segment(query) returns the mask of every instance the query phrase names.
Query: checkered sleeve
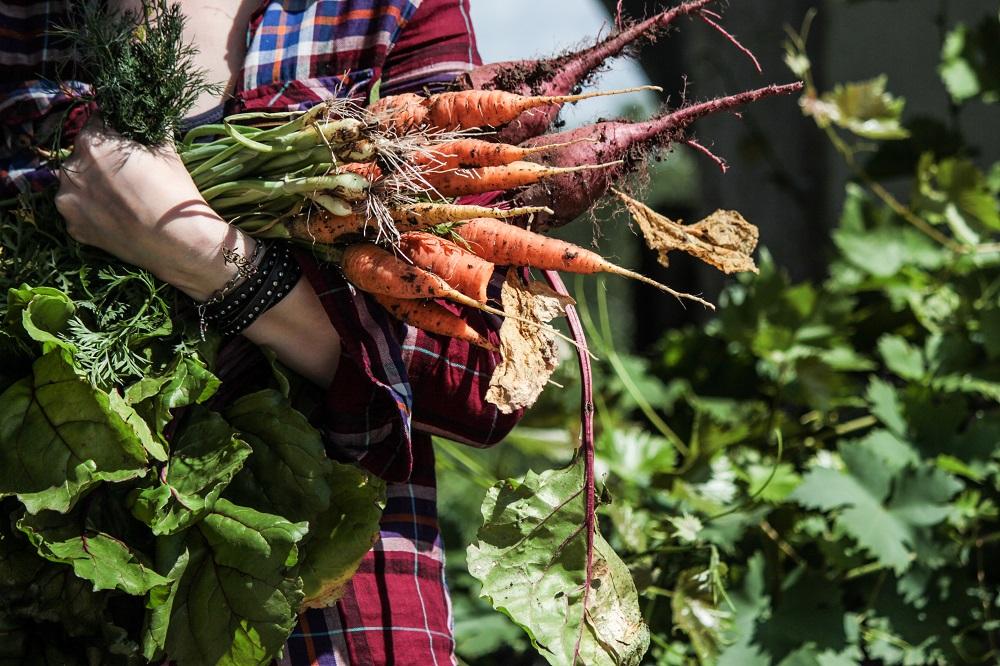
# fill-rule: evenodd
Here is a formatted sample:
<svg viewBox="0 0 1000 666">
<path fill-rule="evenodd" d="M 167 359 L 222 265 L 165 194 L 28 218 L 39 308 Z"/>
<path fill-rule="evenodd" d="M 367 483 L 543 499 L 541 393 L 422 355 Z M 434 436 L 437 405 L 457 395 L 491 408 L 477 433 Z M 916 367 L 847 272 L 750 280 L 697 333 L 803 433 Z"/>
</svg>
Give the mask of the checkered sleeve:
<svg viewBox="0 0 1000 666">
<path fill-rule="evenodd" d="M 10 197 L 19 192 L 40 191 L 55 181 L 55 175 L 35 147 L 51 147 L 58 136 L 65 146 L 89 115 L 90 107 L 80 102 L 92 92 L 87 84 L 72 80 L 71 71 L 58 71 L 69 55 L 69 49 L 64 40 L 51 32 L 51 26 L 66 22 L 68 2 L 51 1 L 42 3 L 28 0 L 9 0 L 0 4 L 0 198 Z"/>
</svg>

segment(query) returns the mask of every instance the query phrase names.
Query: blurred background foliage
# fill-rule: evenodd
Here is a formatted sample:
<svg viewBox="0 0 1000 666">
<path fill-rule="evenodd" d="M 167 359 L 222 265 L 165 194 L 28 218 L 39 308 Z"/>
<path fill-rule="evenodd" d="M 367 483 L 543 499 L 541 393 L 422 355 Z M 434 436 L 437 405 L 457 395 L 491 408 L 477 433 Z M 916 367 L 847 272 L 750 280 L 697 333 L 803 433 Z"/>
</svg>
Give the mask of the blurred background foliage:
<svg viewBox="0 0 1000 666">
<path fill-rule="evenodd" d="M 759 275 L 727 280 L 681 256 L 665 270 L 640 249 L 626 217 L 613 209 L 568 231 L 580 240 L 599 234 L 601 251 L 681 289 L 717 296 L 718 313 L 685 310 L 640 286 L 588 280 L 573 284 L 599 362 L 596 369 L 600 530 L 630 567 L 653 641 L 644 663 L 745 665 L 1000 664 L 1000 305 L 1000 131 L 1000 19 L 996 2 L 932 0 L 830 0 L 810 12 L 811 1 L 777 0 L 766 3 L 731 3 L 725 24 L 761 57 L 768 80 L 797 76 L 809 84 L 801 105 L 769 100 L 735 118 L 710 119 L 698 126 L 698 137 L 727 158 L 733 168 L 726 176 L 680 152 L 653 167 L 641 198 L 671 218 L 695 221 L 716 208 L 737 208 L 762 229 Z M 480 584 L 467 573 L 464 548 L 476 540 L 484 491 L 498 480 L 567 464 L 579 437 L 579 377 L 571 358 L 553 378 L 566 389 L 550 387 L 519 429 L 502 445 L 483 453 L 439 442 L 439 486 L 460 659 L 466 664 L 542 664 L 526 633 L 479 598 Z M 760 77 L 714 34 L 693 23 L 641 52 L 640 61 L 650 79 L 679 95 L 685 73 L 697 98 L 756 86 Z M 644 15 L 648 2 L 624 2 L 631 16 Z"/>
</svg>

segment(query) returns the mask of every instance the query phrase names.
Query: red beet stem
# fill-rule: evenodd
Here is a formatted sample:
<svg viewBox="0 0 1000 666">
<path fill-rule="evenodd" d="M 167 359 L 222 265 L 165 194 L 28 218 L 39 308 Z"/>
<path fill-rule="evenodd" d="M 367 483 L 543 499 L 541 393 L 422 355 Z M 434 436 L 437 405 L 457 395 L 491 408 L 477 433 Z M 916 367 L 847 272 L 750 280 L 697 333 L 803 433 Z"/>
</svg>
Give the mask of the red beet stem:
<svg viewBox="0 0 1000 666">
<path fill-rule="evenodd" d="M 535 217 L 536 229 L 565 225 L 587 210 L 606 193 L 610 184 L 641 164 L 649 153 L 663 148 L 673 141 L 684 140 L 685 131 L 697 120 L 706 116 L 732 110 L 746 104 L 769 97 L 795 93 L 802 89 L 802 82 L 783 85 L 773 85 L 725 97 L 687 106 L 644 122 L 608 121 L 565 132 L 540 136 L 522 144 L 531 147 L 571 142 L 567 147 L 554 149 L 538 160 L 553 166 L 564 166 L 625 160 L 621 166 L 554 177 L 543 184 L 531 186 L 521 191 L 514 199 L 515 205 L 547 205 L 555 211 L 552 215 L 544 214 Z"/>
<path fill-rule="evenodd" d="M 596 530 L 595 457 L 593 379 L 589 353 L 584 330 L 576 308 L 571 305 L 566 307 L 567 322 L 572 336 L 577 345 L 578 357 L 582 380 L 581 405 L 581 452 L 584 457 L 584 484 L 586 552 L 585 579 L 582 600 L 582 610 L 581 625 L 574 651 L 573 664 L 577 663 L 586 622 L 587 606 L 592 585 L 593 571 L 594 542 Z M 560 295 L 570 296 L 558 272 L 549 270 L 543 272 L 549 285 Z"/>
<path fill-rule="evenodd" d="M 569 54 L 543 60 L 531 60 L 486 64 L 463 76 L 461 82 L 462 87 L 480 89 L 500 89 L 524 95 L 544 95 L 549 96 L 568 95 L 605 61 L 618 56 L 629 46 L 668 27 L 680 17 L 699 12 L 707 5 L 718 0 L 691 0 L 659 13 L 626 29 L 614 33 L 591 47 Z M 515 144 L 546 132 L 563 105 L 555 104 L 526 112 L 499 133 L 498 140 L 506 143 Z"/>
</svg>

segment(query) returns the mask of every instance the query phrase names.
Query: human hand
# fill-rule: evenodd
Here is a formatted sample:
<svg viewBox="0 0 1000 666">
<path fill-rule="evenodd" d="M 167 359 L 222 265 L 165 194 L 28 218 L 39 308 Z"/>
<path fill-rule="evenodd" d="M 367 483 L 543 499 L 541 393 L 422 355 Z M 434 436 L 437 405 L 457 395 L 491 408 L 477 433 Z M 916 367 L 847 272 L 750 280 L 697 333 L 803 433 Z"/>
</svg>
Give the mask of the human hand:
<svg viewBox="0 0 1000 666">
<path fill-rule="evenodd" d="M 67 222 L 67 232 L 78 242 L 100 248 L 126 262 L 141 267 L 200 301 L 206 300 L 236 274 L 236 268 L 224 261 L 223 248 L 228 248 L 244 256 L 252 255 L 254 241 L 216 215 L 204 200 L 172 146 L 151 149 L 125 139 L 93 120 L 77 137 L 72 156 L 62 167 L 56 206 Z"/>
</svg>

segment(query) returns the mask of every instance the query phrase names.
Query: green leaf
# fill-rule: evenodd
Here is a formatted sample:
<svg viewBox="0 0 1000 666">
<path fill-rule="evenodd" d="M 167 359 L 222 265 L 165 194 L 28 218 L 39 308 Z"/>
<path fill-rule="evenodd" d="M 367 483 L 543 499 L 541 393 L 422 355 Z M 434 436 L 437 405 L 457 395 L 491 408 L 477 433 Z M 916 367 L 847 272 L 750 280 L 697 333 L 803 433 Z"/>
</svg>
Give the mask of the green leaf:
<svg viewBox="0 0 1000 666">
<path fill-rule="evenodd" d="M 945 38 L 939 72 L 953 100 L 960 104 L 979 96 L 986 103 L 1000 102 L 1000 22 L 994 15 L 985 17 L 972 30 L 964 24 L 957 25 Z"/>
<path fill-rule="evenodd" d="M 598 532 L 595 537 L 594 584 L 583 625 L 582 593 L 586 555 L 584 522 L 582 462 L 578 462 L 565 469 L 548 471 L 540 475 L 530 472 L 522 479 L 509 479 L 491 487 L 483 504 L 484 524 L 478 534 L 478 542 L 468 547 L 468 571 L 484 585 L 482 595 L 526 630 L 543 657 L 551 664 L 570 664 L 578 638 L 582 636 L 580 659 L 587 664 L 638 664 L 648 648 L 649 634 L 638 606 L 637 592 L 627 568 Z"/>
<path fill-rule="evenodd" d="M 316 608 L 331 606 L 341 595 L 345 586 L 378 537 L 386 490 L 383 482 L 353 466 L 334 463 L 324 479 L 332 490 L 328 507 L 311 521 L 309 535 L 302 545 L 299 572 L 303 580 L 304 606 Z"/>
<path fill-rule="evenodd" d="M 643 486 L 649 486 L 655 474 L 668 473 L 674 471 L 677 453 L 669 441 L 645 430 L 635 427 L 627 430 L 615 429 L 603 432 L 597 447 L 598 455 L 598 463 L 601 468 L 615 473 L 620 479 Z"/>
<path fill-rule="evenodd" d="M 971 244 L 979 242 L 981 234 L 987 230 L 1000 230 L 1000 203 L 982 171 L 972 161 L 961 158 L 949 158 L 936 162 L 932 154 L 922 155 L 917 174 L 917 192 L 913 202 L 914 209 L 932 223 L 949 225 L 957 237 L 964 242 Z"/>
<path fill-rule="evenodd" d="M 898 435 L 905 436 L 907 429 L 907 423 L 904 417 L 902 403 L 895 388 L 880 378 L 873 376 L 870 380 L 866 396 L 871 406 L 872 413 L 891 430 Z"/>
<path fill-rule="evenodd" d="M 717 659 L 724 644 L 724 634 L 731 622 L 731 613 L 725 609 L 720 607 L 709 571 L 698 569 L 689 569 L 680 573 L 671 601 L 673 619 L 675 626 L 686 634 L 701 663 L 712 663 Z"/>
<path fill-rule="evenodd" d="M 255 666 L 269 663 L 281 649 L 295 625 L 301 598 L 301 582 L 292 575 L 298 556 L 296 545 L 306 533 L 305 524 L 294 524 L 282 518 L 234 505 L 221 498 L 210 513 L 192 529 L 165 539 L 158 560 L 160 571 L 169 571 L 180 565 L 182 558 L 189 557 L 169 609 L 170 615 L 165 644 L 166 652 L 178 666 Z"/>
<path fill-rule="evenodd" d="M 166 585 L 152 589 L 147 600 L 147 612 L 142 632 L 142 652 L 145 659 L 150 662 L 163 660 L 173 607 L 182 578 L 190 561 L 190 551 L 184 550 L 171 562 L 164 576 L 170 582 Z"/>
<path fill-rule="evenodd" d="M 77 375 L 64 350 L 53 350 L 33 364 L 34 375 L 13 385 L 0 396 L 0 497 L 15 493 L 31 514 L 46 510 L 65 512 L 70 510 L 83 493 L 101 481 L 118 482 L 142 476 L 146 473 L 146 454 L 134 430 L 113 407 L 108 394 L 95 388 Z"/>
<path fill-rule="evenodd" d="M 220 381 L 207 368 L 200 358 L 193 356 L 178 356 L 166 373 L 156 377 L 146 377 L 129 387 L 125 393 L 125 398 L 145 419 L 153 428 L 158 435 L 162 437 L 164 428 L 172 419 L 171 409 L 203 403 L 217 391 Z"/>
<path fill-rule="evenodd" d="M 16 327 L 18 323 L 28 337 L 42 344 L 42 353 L 47 353 L 57 348 L 62 348 L 73 352 L 73 346 L 57 336 L 64 328 L 75 312 L 76 307 L 70 297 L 58 289 L 47 287 L 31 287 L 23 285 L 18 289 L 10 289 L 8 293 L 7 319 L 9 325 Z"/>
<path fill-rule="evenodd" d="M 168 579 L 156 573 L 143 556 L 118 539 L 106 533 L 98 532 L 82 526 L 81 516 L 44 511 L 33 516 L 28 514 L 18 522 L 17 526 L 27 536 L 40 555 L 49 561 L 71 565 L 77 576 L 92 582 L 94 591 L 118 589 L 130 595 L 142 596 L 155 587 L 169 584 Z"/>
<path fill-rule="evenodd" d="M 803 649 L 840 651 L 848 646 L 849 637 L 845 627 L 844 609 L 838 584 L 829 580 L 819 572 L 808 572 L 800 569 L 785 579 L 775 600 L 769 617 L 757 625 L 753 641 L 769 655 L 775 664 L 786 664 L 785 658 Z M 789 659 L 790 664 L 812 664 L 817 662 L 808 660 L 796 662 Z"/>
<path fill-rule="evenodd" d="M 914 557 L 920 528 L 932 526 L 944 520 L 950 510 L 948 502 L 963 486 L 957 479 L 937 469 L 907 470 L 896 476 L 869 448 L 853 443 L 841 445 L 841 452 L 847 466 L 846 472 L 823 468 L 814 468 L 790 497 L 806 507 L 835 512 L 835 523 L 882 564 L 901 573 L 909 567 Z"/>
<path fill-rule="evenodd" d="M 371 87 L 368 100 L 368 104 L 369 106 L 373 105 L 378 102 L 381 96 L 381 91 L 382 79 L 378 78 Z"/>
<path fill-rule="evenodd" d="M 187 528 L 213 509 L 222 492 L 241 468 L 251 452 L 250 446 L 238 438 L 228 424 L 216 413 L 199 408 L 190 418 L 183 429 L 172 453 L 165 475 L 157 485 L 138 491 L 132 499 L 132 513 L 140 520 L 148 524 L 156 535 L 172 534 Z"/>
<path fill-rule="evenodd" d="M 910 133 L 900 124 L 905 101 L 886 92 L 887 77 L 883 75 L 868 81 L 837 85 L 833 91 L 825 94 L 819 99 L 805 105 L 806 112 L 813 116 L 821 126 L 834 124 L 848 130 L 861 137 L 879 140 L 894 140 L 907 138 Z"/>
<path fill-rule="evenodd" d="M 151 458 L 159 462 L 166 462 L 169 457 L 163 442 L 159 438 L 155 437 L 146 422 L 116 390 L 112 390 L 107 393 L 110 406 L 131 428 L 133 432 Z"/>
<path fill-rule="evenodd" d="M 235 503 L 282 516 L 293 521 L 310 520 L 329 506 L 332 489 L 330 477 L 334 464 L 327 458 L 321 436 L 302 414 L 293 408 L 279 391 L 265 390 L 239 399 L 225 411 L 225 416 L 240 438 L 250 445 L 252 454 L 227 491 L 227 496 Z"/>
<path fill-rule="evenodd" d="M 846 260 L 858 268 L 877 278 L 889 278 L 895 276 L 905 266 L 911 265 L 932 270 L 942 265 L 945 260 L 945 255 L 940 246 L 913 228 L 895 228 L 881 227 L 867 230 L 851 230 L 843 228 L 836 230 L 833 235 L 834 241 Z"/>
<path fill-rule="evenodd" d="M 733 605 L 732 620 L 726 628 L 724 638 L 726 645 L 719 657 L 718 666 L 769 666 L 770 662 L 757 646 L 751 644 L 757 620 L 770 608 L 769 598 L 765 595 L 764 558 L 762 552 L 757 552 L 747 561 L 742 587 L 729 593 L 730 599 Z"/>
<path fill-rule="evenodd" d="M 887 334 L 879 339 L 878 345 L 879 351 L 887 367 L 902 378 L 915 381 L 919 381 L 925 377 L 927 371 L 921 350 L 910 345 L 903 337 Z"/>
</svg>

